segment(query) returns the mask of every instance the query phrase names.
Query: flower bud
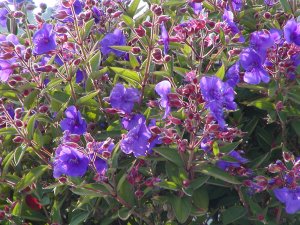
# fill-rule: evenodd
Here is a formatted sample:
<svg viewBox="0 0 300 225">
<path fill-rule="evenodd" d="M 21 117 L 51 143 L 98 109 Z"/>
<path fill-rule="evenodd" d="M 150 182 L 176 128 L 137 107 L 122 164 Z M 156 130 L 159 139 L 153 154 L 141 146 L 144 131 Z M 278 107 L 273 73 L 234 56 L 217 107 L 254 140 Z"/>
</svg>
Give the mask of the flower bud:
<svg viewBox="0 0 300 225">
<path fill-rule="evenodd" d="M 26 7 L 26 9 L 30 11 L 35 9 L 37 7 L 33 4 L 27 4 Z"/>
<path fill-rule="evenodd" d="M 20 18 L 25 16 L 26 15 L 22 12 L 20 11 L 16 11 L 14 12 L 13 13 L 13 17 L 16 18 Z"/>
<path fill-rule="evenodd" d="M 160 16 L 162 13 L 162 7 L 161 6 L 157 6 L 154 10 L 153 12 L 158 16 Z"/>
<path fill-rule="evenodd" d="M 16 136 L 13 140 L 14 143 L 20 143 L 24 142 L 24 138 L 23 138 L 20 136 Z"/>
<path fill-rule="evenodd" d="M 59 11 L 57 11 L 59 12 L 55 14 L 54 17 L 58 19 L 62 20 L 69 16 L 67 12 L 63 10 Z"/>
<path fill-rule="evenodd" d="M 23 126 L 23 122 L 20 120 L 18 118 L 15 122 L 16 126 L 18 127 L 22 127 Z"/>
<path fill-rule="evenodd" d="M 161 15 L 163 16 L 159 16 L 157 22 L 159 24 L 166 22 L 171 19 L 170 18 L 170 17 L 166 15 Z"/>
<path fill-rule="evenodd" d="M 148 28 L 150 28 L 154 25 L 152 23 L 148 21 L 144 21 L 143 23 L 143 27 L 144 26 Z"/>
<path fill-rule="evenodd" d="M 114 18 L 116 18 L 120 16 L 123 12 L 122 11 L 118 11 L 112 14 L 113 19 Z"/>
<path fill-rule="evenodd" d="M 49 107 L 47 105 L 43 105 L 39 107 L 38 111 L 41 113 L 47 113 L 49 109 Z"/>
<path fill-rule="evenodd" d="M 43 10 L 46 10 L 47 8 L 47 4 L 43 3 L 40 3 L 39 7 Z"/>
<path fill-rule="evenodd" d="M 133 54 L 137 54 L 141 52 L 141 49 L 138 47 L 133 47 L 131 50 L 131 51 Z"/>
<path fill-rule="evenodd" d="M 146 31 L 140 24 L 139 28 L 136 28 L 135 31 L 139 37 L 144 37 L 146 35 Z"/>
<path fill-rule="evenodd" d="M 5 219 L 5 212 L 1 210 L 0 213 L 0 221 Z"/>
<path fill-rule="evenodd" d="M 68 31 L 69 30 L 65 27 L 62 26 L 56 29 L 57 34 L 58 33 L 67 33 Z"/>
</svg>

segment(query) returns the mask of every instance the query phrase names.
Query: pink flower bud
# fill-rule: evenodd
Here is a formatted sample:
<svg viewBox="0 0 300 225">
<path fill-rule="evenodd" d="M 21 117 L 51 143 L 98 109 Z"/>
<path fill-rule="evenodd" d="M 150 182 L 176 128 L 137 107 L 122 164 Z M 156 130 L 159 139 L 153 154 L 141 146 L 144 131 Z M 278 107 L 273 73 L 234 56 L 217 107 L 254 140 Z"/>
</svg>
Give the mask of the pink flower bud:
<svg viewBox="0 0 300 225">
<path fill-rule="evenodd" d="M 135 30 L 135 31 L 139 37 L 144 37 L 146 35 L 146 31 L 140 24 L 138 29 L 137 27 Z"/>
<path fill-rule="evenodd" d="M 16 136 L 13 140 L 14 143 L 22 143 L 24 140 L 25 139 L 20 136 Z"/>
</svg>

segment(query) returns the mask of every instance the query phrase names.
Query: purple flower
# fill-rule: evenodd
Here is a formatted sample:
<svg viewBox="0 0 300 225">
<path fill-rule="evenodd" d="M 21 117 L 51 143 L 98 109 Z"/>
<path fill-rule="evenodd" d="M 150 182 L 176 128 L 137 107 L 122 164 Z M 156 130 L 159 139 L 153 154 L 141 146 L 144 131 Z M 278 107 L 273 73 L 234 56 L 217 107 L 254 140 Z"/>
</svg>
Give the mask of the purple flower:
<svg viewBox="0 0 300 225">
<path fill-rule="evenodd" d="M 11 67 L 10 63 L 8 63 L 8 62 L 4 60 L 0 60 L 0 81 L 6 82 L 9 78 L 12 73 L 13 75 L 13 69 Z"/>
<path fill-rule="evenodd" d="M 243 5 L 243 0 L 232 0 L 232 5 L 234 10 L 239 11 L 242 9 Z"/>
<path fill-rule="evenodd" d="M 300 23 L 298 23 L 294 20 L 296 19 L 290 19 L 286 24 L 284 27 L 284 36 L 288 44 L 294 43 L 299 46 L 300 46 Z"/>
<path fill-rule="evenodd" d="M 216 120 L 221 128 L 225 128 L 225 122 L 223 114 L 223 108 L 225 108 L 229 110 L 234 110 L 237 106 L 235 102 L 234 101 L 234 90 L 226 83 L 222 82 L 219 78 L 215 76 L 209 77 L 206 76 L 201 78 L 200 83 L 200 87 L 203 98 L 206 102 L 206 106 L 210 111 L 212 115 Z"/>
<path fill-rule="evenodd" d="M 121 51 L 111 48 L 111 46 L 122 46 L 126 45 L 126 39 L 121 30 L 119 29 L 115 29 L 113 33 L 110 33 L 105 36 L 101 41 L 100 43 L 101 45 L 101 50 L 102 54 L 106 56 L 110 54 L 110 53 L 114 53 L 116 56 L 120 57 L 124 55 L 125 53 L 122 51 Z"/>
<path fill-rule="evenodd" d="M 239 63 L 236 63 L 234 64 L 230 67 L 226 73 L 226 75 L 225 75 L 227 79 L 227 84 L 233 88 L 237 85 L 237 82 L 238 84 L 240 80 L 239 77 L 240 77 L 239 74 Z"/>
<path fill-rule="evenodd" d="M 157 94 L 161 97 L 159 102 L 161 107 L 164 108 L 165 108 L 165 113 L 163 117 L 164 120 L 168 115 L 170 112 L 171 108 L 169 104 L 168 95 L 171 91 L 171 83 L 169 81 L 165 80 L 160 82 L 155 86 L 155 90 Z"/>
<path fill-rule="evenodd" d="M 133 111 L 134 103 L 139 101 L 140 95 L 137 89 L 133 88 L 126 88 L 121 84 L 116 84 L 116 85 L 112 90 L 110 96 L 110 103 L 112 107 L 123 111 L 126 113 L 131 113 L 132 109 Z"/>
<path fill-rule="evenodd" d="M 61 21 L 65 23 L 69 22 L 73 22 L 72 13 L 72 12 L 71 8 L 64 7 L 62 4 L 58 6 L 57 11 L 64 11 L 68 16 Z M 82 12 L 83 6 L 81 1 L 79 0 L 75 0 L 75 2 L 73 4 L 74 10 L 76 15 L 80 14 Z"/>
<path fill-rule="evenodd" d="M 147 155 L 148 152 L 149 154 L 150 145 L 149 140 L 152 136 L 151 133 L 146 125 L 146 121 L 144 116 L 141 116 L 136 122 L 136 123 L 132 128 L 121 141 L 120 145 L 121 149 L 124 153 L 129 154 L 133 153 L 135 157 L 143 156 Z"/>
<path fill-rule="evenodd" d="M 266 83 L 270 82 L 270 78 L 268 74 L 265 70 L 262 65 L 262 60 L 260 56 L 258 55 L 256 51 L 250 48 L 245 48 L 240 54 L 240 61 L 241 65 L 245 70 L 244 80 L 246 83 L 253 84 L 258 84 L 262 81 Z"/>
<path fill-rule="evenodd" d="M 94 153 L 89 154 L 90 160 L 92 162 L 93 162 L 97 172 L 99 175 L 103 175 L 106 173 L 107 169 L 107 163 L 105 159 L 109 157 L 110 157 L 111 153 L 115 146 L 116 145 L 112 142 L 110 143 L 106 143 L 105 141 L 101 142 L 94 142 L 88 143 L 89 147 L 89 150 L 93 152 Z"/>
<path fill-rule="evenodd" d="M 0 8 L 0 24 L 2 27 L 6 27 L 7 17 L 8 12 L 7 9 L 3 8 Z"/>
<path fill-rule="evenodd" d="M 269 32 L 263 31 L 256 31 L 250 34 L 250 47 L 253 49 L 264 59 L 266 58 L 266 50 L 274 45 L 274 41 L 271 34 Z"/>
<path fill-rule="evenodd" d="M 135 115 L 127 117 L 124 117 L 122 120 L 122 125 L 124 129 L 129 130 L 133 129 L 136 124 L 137 124 L 139 119 L 142 118 L 143 118 L 145 117 L 141 114 L 135 114 Z"/>
<path fill-rule="evenodd" d="M 47 53 L 56 49 L 56 40 L 55 42 L 56 37 L 54 32 L 53 30 L 53 26 L 49 24 L 45 23 L 44 23 L 41 29 L 36 32 L 33 37 L 33 39 L 34 47 L 33 52 L 38 55 Z"/>
<path fill-rule="evenodd" d="M 82 70 L 78 69 L 76 72 L 76 83 L 80 83 L 84 78 L 84 74 Z"/>
<path fill-rule="evenodd" d="M 65 145 L 61 145 L 57 148 L 56 153 L 56 155 L 54 161 L 54 169 L 53 174 L 54 178 L 57 178 L 64 174 L 64 175 L 71 176 L 75 177 L 82 176 L 86 173 L 88 167 L 89 161 L 88 157 L 82 153 L 77 149 L 70 146 Z"/>
<path fill-rule="evenodd" d="M 241 166 L 241 164 L 244 164 L 248 162 L 248 160 L 247 159 L 242 157 L 239 152 L 233 150 L 227 155 L 230 157 L 234 159 L 236 161 L 229 161 L 221 160 L 217 161 L 216 165 L 223 170 L 228 170 L 230 168 L 237 168 Z"/>
<path fill-rule="evenodd" d="M 193 8 L 195 14 L 198 15 L 199 15 L 202 10 L 202 3 L 198 3 L 192 2 L 188 4 Z"/>
<path fill-rule="evenodd" d="M 161 38 L 163 42 L 164 46 L 164 54 L 167 54 L 169 49 L 169 36 L 164 24 L 163 22 L 161 25 Z"/>
<path fill-rule="evenodd" d="M 243 42 L 242 43 L 246 40 L 245 39 L 238 28 L 234 21 L 233 13 L 232 12 L 225 9 L 224 11 L 223 18 L 223 19 L 226 24 L 228 29 L 230 30 L 233 35 L 239 34 L 240 35 L 239 42 Z"/>
<path fill-rule="evenodd" d="M 287 213 L 289 214 L 293 214 L 300 210 L 300 187 L 298 187 L 295 189 L 289 189 L 285 187 L 280 189 L 281 188 L 274 189 L 274 193 L 277 199 L 281 202 L 285 204 L 286 208 L 285 208 Z"/>
<path fill-rule="evenodd" d="M 278 1 L 276 0 L 264 0 L 264 2 L 267 6 L 271 6 L 275 5 Z"/>
<path fill-rule="evenodd" d="M 104 14 L 103 11 L 102 11 L 95 6 L 93 6 L 91 10 L 92 10 L 92 14 L 95 20 L 95 23 L 99 23 L 101 18 L 101 16 L 105 15 Z"/>
<path fill-rule="evenodd" d="M 77 110 L 75 106 L 71 106 L 66 109 L 65 114 L 67 118 L 66 118 L 60 122 L 60 125 L 63 131 L 68 130 L 69 130 L 71 134 L 76 134 L 80 135 L 86 132 L 87 126 L 86 120 L 82 119 L 80 112 L 78 111 Z"/>
</svg>

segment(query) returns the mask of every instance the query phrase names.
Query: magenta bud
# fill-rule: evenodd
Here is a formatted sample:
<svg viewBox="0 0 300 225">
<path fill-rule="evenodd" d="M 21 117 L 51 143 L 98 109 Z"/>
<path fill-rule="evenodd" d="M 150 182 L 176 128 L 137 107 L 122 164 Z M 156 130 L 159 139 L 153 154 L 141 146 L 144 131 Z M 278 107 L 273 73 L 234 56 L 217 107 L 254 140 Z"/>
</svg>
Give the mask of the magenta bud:
<svg viewBox="0 0 300 225">
<path fill-rule="evenodd" d="M 141 49 L 138 47 L 133 47 L 131 50 L 131 51 L 133 54 L 137 54 L 141 52 Z"/>
<path fill-rule="evenodd" d="M 113 19 L 114 18 L 116 18 L 120 16 L 123 12 L 122 11 L 118 11 L 112 14 Z"/>
<path fill-rule="evenodd" d="M 282 101 L 278 101 L 276 104 L 275 109 L 276 107 L 276 111 L 282 111 L 284 107 L 283 104 L 283 102 Z"/>
<path fill-rule="evenodd" d="M 22 127 L 23 126 L 23 122 L 21 120 L 17 119 L 16 121 L 15 119 L 15 123 L 17 127 Z"/>
<path fill-rule="evenodd" d="M 85 132 L 84 137 L 86 141 L 86 142 L 90 142 L 87 144 L 91 144 L 92 145 L 94 141 L 94 139 L 91 135 L 90 133 L 86 133 Z"/>
<path fill-rule="evenodd" d="M 144 26 L 148 28 L 150 28 L 154 25 L 152 23 L 148 21 L 144 21 L 143 23 L 143 27 Z"/>
<path fill-rule="evenodd" d="M 144 192 L 140 190 L 138 190 L 135 192 L 135 196 L 139 199 L 143 197 L 142 196 L 144 195 Z"/>
<path fill-rule="evenodd" d="M 135 31 L 139 37 L 144 37 L 146 35 L 146 31 L 140 24 L 139 28 L 136 28 Z"/>
<path fill-rule="evenodd" d="M 166 15 L 161 15 L 163 16 L 159 16 L 157 22 L 159 24 L 166 22 L 171 19 L 170 18 L 170 17 Z"/>
<path fill-rule="evenodd" d="M 184 8 L 180 8 L 179 12 L 180 10 L 180 13 L 184 13 L 188 10 L 187 9 L 186 7 L 182 7 Z"/>
<path fill-rule="evenodd" d="M 289 152 L 283 152 L 283 157 L 285 162 L 294 162 L 295 160 L 295 158 L 293 154 Z"/>
<path fill-rule="evenodd" d="M 13 58 L 15 54 L 12 52 L 8 52 L 3 54 L 0 56 L 1 59 L 7 60 Z"/>
<path fill-rule="evenodd" d="M 154 4 L 150 6 L 150 9 L 153 13 L 154 11 L 158 6 L 157 4 L 156 4 Z"/>
<path fill-rule="evenodd" d="M 40 3 L 39 7 L 43 10 L 46 10 L 47 8 L 47 4 L 43 3 Z"/>
<path fill-rule="evenodd" d="M 58 12 L 58 13 L 53 16 L 56 18 L 62 20 L 69 16 L 67 12 L 63 10 L 59 11 Z"/>
<path fill-rule="evenodd" d="M 111 14 L 115 11 L 111 8 L 109 8 L 105 11 L 109 14 Z"/>
<path fill-rule="evenodd" d="M 40 16 L 36 14 L 35 15 L 35 19 L 36 19 L 38 23 L 44 23 L 44 19 Z"/>
<path fill-rule="evenodd" d="M 26 7 L 26 9 L 30 11 L 35 9 L 37 7 L 33 4 L 27 4 Z"/>
<path fill-rule="evenodd" d="M 155 134 L 160 134 L 161 133 L 161 129 L 160 128 L 156 126 L 152 126 L 151 128 L 150 126 L 150 131 Z"/>
<path fill-rule="evenodd" d="M 165 55 L 164 58 L 164 60 L 166 63 L 170 61 L 171 60 L 171 56 L 169 55 Z"/>
<path fill-rule="evenodd" d="M 66 183 L 67 181 L 68 180 L 64 177 L 61 177 L 58 179 L 60 183 Z"/>
<path fill-rule="evenodd" d="M 5 212 L 1 210 L 0 213 L 0 221 L 5 219 Z"/>
<path fill-rule="evenodd" d="M 167 137 L 163 137 L 162 140 L 163 143 L 165 144 L 169 144 L 173 143 L 173 140 L 171 138 Z"/>
<path fill-rule="evenodd" d="M 162 7 L 161 6 L 157 6 L 153 11 L 157 16 L 160 16 L 162 13 Z"/>
<path fill-rule="evenodd" d="M 16 136 L 13 140 L 14 143 L 22 143 L 24 140 L 25 139 L 20 136 Z"/>
<path fill-rule="evenodd" d="M 14 80 L 9 80 L 8 83 L 11 87 L 14 87 L 15 86 L 17 82 Z"/>
<path fill-rule="evenodd" d="M 20 18 L 25 16 L 26 15 L 22 12 L 20 11 L 16 11 L 14 12 L 13 13 L 13 17 L 16 18 Z"/>
<path fill-rule="evenodd" d="M 185 188 L 187 188 L 190 184 L 190 180 L 186 179 L 185 180 L 184 179 L 182 183 Z"/>
<path fill-rule="evenodd" d="M 161 49 L 155 48 L 152 54 L 152 57 L 157 61 L 163 60 L 162 59 L 162 53 Z"/>
<path fill-rule="evenodd" d="M 266 19 L 270 19 L 272 15 L 271 14 L 270 12 L 265 12 L 264 15 L 265 20 Z"/>
<path fill-rule="evenodd" d="M 69 30 L 65 27 L 62 27 L 62 26 L 56 29 L 57 34 L 58 33 L 67 33 L 68 31 Z"/>
<path fill-rule="evenodd" d="M 47 105 L 44 105 L 40 106 L 38 110 L 40 113 L 44 113 L 48 112 L 49 108 Z"/>
</svg>

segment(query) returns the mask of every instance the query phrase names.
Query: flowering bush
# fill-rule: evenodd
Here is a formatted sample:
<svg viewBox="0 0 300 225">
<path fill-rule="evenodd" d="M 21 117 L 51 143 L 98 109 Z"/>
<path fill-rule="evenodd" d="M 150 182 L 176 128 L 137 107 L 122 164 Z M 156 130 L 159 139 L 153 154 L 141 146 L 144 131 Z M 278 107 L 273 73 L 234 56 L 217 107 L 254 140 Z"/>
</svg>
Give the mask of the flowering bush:
<svg viewBox="0 0 300 225">
<path fill-rule="evenodd" d="M 300 114 L 300 4 L 293 0 L 146 0 L 141 9 L 140 0 L 63 0 L 57 5 L 51 18 L 46 20 L 43 16 L 48 6 L 40 4 L 41 12 L 37 13 L 32 22 L 27 15 L 35 6 L 29 1 L 0 1 L 0 25 L 9 31 L 0 34 L 0 224 L 169 224 L 224 224 L 271 224 L 300 224 L 300 162 L 299 158 Z"/>
</svg>

